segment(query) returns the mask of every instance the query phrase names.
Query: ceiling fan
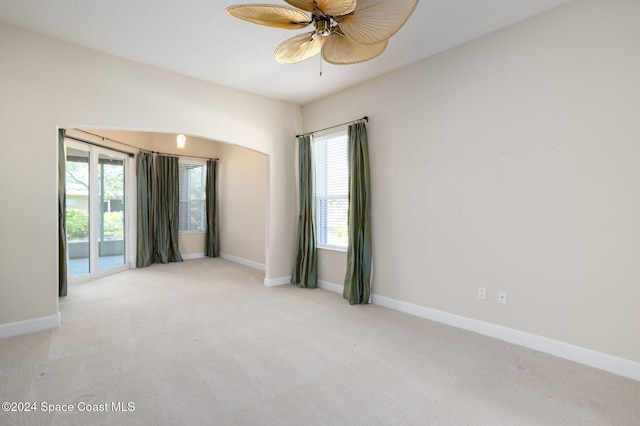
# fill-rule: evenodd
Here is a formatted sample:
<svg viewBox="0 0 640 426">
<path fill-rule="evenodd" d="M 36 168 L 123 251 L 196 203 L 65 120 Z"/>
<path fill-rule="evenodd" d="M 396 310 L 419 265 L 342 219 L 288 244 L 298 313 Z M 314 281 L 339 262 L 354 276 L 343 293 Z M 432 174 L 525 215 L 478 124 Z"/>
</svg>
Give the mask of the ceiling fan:
<svg viewBox="0 0 640 426">
<path fill-rule="evenodd" d="M 411 15 L 419 0 L 285 0 L 290 6 L 268 5 L 257 4 L 231 6 L 225 10 L 233 16 L 254 23 L 279 28 L 295 30 L 313 25 L 313 31 L 295 36 L 286 40 L 277 47 L 274 54 L 276 59 L 282 64 L 293 64 L 301 62 L 321 53 L 323 59 L 329 63 L 339 65 L 354 64 L 370 60 L 381 54 L 387 47 L 388 39 L 400 29 Z"/>
</svg>

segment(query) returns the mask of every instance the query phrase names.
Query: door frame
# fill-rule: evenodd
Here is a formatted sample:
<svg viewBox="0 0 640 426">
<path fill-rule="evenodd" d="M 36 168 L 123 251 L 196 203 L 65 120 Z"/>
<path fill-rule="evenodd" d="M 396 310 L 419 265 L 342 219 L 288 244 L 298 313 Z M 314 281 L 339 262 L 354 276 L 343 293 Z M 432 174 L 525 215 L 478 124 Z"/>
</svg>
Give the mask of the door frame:
<svg viewBox="0 0 640 426">
<path fill-rule="evenodd" d="M 133 165 L 130 155 L 103 147 L 94 145 L 89 142 L 84 142 L 73 139 L 65 138 L 65 162 L 67 157 L 67 148 L 71 147 L 89 152 L 89 198 L 88 202 L 89 216 L 89 273 L 73 277 L 68 269 L 68 284 L 71 286 L 83 283 L 129 269 L 130 267 L 129 257 L 133 247 L 131 242 L 134 237 L 131 225 L 135 212 L 132 208 L 131 194 L 133 194 L 131 180 L 131 169 Z M 99 221 L 97 220 L 99 211 L 97 198 L 98 190 L 98 175 L 97 168 L 100 154 L 122 159 L 124 166 L 124 180 L 123 184 L 124 198 L 124 260 L 123 265 L 101 271 L 98 270 L 99 254 Z M 67 259 L 67 268 L 69 268 L 69 259 Z"/>
</svg>

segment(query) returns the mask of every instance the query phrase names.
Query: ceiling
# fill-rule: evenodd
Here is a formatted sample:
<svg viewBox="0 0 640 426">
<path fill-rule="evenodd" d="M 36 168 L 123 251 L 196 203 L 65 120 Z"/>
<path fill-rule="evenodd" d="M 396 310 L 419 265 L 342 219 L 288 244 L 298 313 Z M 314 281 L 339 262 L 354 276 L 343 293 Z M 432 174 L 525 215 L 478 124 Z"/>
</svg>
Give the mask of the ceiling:
<svg viewBox="0 0 640 426">
<path fill-rule="evenodd" d="M 237 4 L 266 3 L 285 5 L 283 0 L 266 1 L 218 0 L 1 0 L 0 5 L 0 21 L 22 27 L 77 44 L 202 80 L 253 93 L 302 105 L 458 45 L 565 3 L 570 0 L 421 0 L 412 16 L 402 29 L 392 38 L 386 51 L 379 57 L 362 64 L 339 66 L 322 63 L 317 56 L 297 65 L 282 65 L 273 58 L 273 51 L 283 40 L 310 29 L 293 31 L 256 25 L 232 17 L 225 12 L 226 7 Z"/>
</svg>

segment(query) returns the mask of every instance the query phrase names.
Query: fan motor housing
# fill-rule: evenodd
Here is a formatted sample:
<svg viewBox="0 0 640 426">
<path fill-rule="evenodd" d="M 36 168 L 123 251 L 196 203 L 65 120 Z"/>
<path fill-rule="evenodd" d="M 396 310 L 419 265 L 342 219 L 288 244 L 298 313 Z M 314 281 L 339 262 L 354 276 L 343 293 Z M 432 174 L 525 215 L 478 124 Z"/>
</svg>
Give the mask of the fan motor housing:
<svg viewBox="0 0 640 426">
<path fill-rule="evenodd" d="M 330 34 L 331 30 L 331 22 L 330 18 L 326 17 L 317 17 L 314 21 L 316 29 L 315 34 L 321 36 L 327 36 Z"/>
</svg>

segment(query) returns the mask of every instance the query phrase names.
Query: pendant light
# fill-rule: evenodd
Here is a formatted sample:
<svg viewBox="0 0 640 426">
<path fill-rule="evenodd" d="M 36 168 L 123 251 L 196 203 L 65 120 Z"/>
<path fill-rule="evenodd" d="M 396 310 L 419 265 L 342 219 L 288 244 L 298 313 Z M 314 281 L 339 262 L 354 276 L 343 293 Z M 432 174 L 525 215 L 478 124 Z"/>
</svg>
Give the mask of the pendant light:
<svg viewBox="0 0 640 426">
<path fill-rule="evenodd" d="M 181 134 L 180 134 L 176 136 L 177 144 L 177 148 L 180 149 L 185 149 L 186 138 L 185 135 Z"/>
</svg>

